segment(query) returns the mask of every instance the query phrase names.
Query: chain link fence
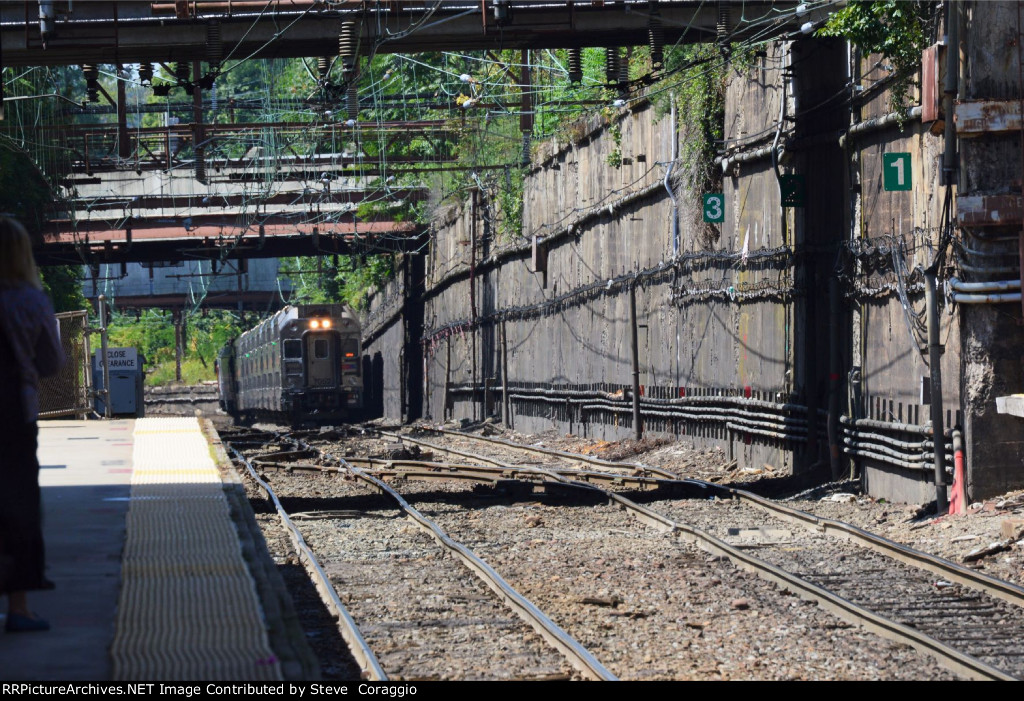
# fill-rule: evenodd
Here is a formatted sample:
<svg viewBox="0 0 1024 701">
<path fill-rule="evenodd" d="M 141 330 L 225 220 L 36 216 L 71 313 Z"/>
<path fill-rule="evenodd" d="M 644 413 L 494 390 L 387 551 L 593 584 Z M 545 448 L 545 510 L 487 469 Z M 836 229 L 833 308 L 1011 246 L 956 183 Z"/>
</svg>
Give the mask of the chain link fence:
<svg viewBox="0 0 1024 701">
<path fill-rule="evenodd" d="M 62 347 L 67 361 L 58 373 L 40 380 L 39 395 L 39 418 L 51 418 L 65 416 L 73 416 L 83 418 L 92 411 L 91 396 L 91 387 L 92 383 L 90 361 L 89 335 L 87 331 L 88 320 L 86 311 L 62 312 L 56 315 L 59 324 Z"/>
</svg>

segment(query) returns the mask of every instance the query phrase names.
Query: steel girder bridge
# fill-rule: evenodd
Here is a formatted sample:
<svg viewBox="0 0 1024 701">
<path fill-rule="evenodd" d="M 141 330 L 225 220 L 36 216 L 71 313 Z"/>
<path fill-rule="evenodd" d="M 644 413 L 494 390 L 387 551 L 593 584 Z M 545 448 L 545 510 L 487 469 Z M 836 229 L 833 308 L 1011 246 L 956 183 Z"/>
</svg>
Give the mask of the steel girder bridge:
<svg viewBox="0 0 1024 701">
<path fill-rule="evenodd" d="M 272 131 L 275 142 L 287 143 L 289 138 L 335 137 L 339 129 L 383 131 L 395 143 L 414 134 L 443 141 L 448 125 L 437 122 L 362 123 L 353 118 L 342 124 L 241 123 L 215 124 L 208 119 L 209 101 L 203 101 L 221 62 L 242 59 L 331 56 L 341 60 L 349 83 L 330 87 L 348 103 L 349 114 L 356 117 L 359 107 L 353 89 L 359 58 L 378 53 L 600 47 L 674 43 L 768 38 L 799 31 L 800 23 L 818 22 L 841 2 L 687 1 L 546 2 L 531 0 L 352 1 L 348 0 L 266 0 L 70 2 L 0 2 L 0 61 L 4 67 L 112 64 L 162 64 L 192 98 L 193 122 L 148 129 L 128 129 L 129 106 L 121 79 L 113 96 L 86 72 L 91 100 L 104 99 L 117 124 L 58 125 L 42 137 L 52 139 L 70 156 L 70 172 L 62 183 L 72 193 L 48 225 L 40 259 L 43 264 L 266 257 L 419 250 L 425 242 L 425 227 L 386 221 L 358 222 L 352 213 L 355 205 L 380 188 L 378 168 L 354 155 L 295 150 L 273 165 L 278 186 L 272 194 L 253 195 L 244 185 L 258 167 L 261 154 L 217 155 L 215 144 L 251 130 Z M 157 196 L 124 178 L 131 170 L 141 179 L 163 178 Z M 421 170 L 450 168 L 447 154 L 442 153 Z M 424 195 L 416 190 L 387 194 L 408 199 Z M 175 176 L 188 176 L 190 187 L 175 187 Z M 98 110 L 75 104 L 76 114 Z M 309 181 L 321 179 L 325 186 L 310 188 Z M 533 124 L 524 117 L 524 133 Z"/>
</svg>

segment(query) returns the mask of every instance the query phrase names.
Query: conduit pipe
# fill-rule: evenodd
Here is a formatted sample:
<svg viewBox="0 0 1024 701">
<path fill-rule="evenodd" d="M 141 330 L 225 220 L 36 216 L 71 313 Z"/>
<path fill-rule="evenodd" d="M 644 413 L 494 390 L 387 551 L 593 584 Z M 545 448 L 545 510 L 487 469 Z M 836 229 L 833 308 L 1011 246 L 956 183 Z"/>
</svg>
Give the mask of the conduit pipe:
<svg viewBox="0 0 1024 701">
<path fill-rule="evenodd" d="M 1001 304 L 1021 301 L 1021 279 L 1013 280 L 978 282 L 963 282 L 956 278 L 951 278 L 947 283 L 951 298 L 959 304 Z"/>
<path fill-rule="evenodd" d="M 926 451 L 934 448 L 934 440 L 926 439 L 919 441 L 903 441 L 877 433 L 860 431 L 844 427 L 843 432 L 844 437 L 862 441 L 873 441 L 889 445 L 898 448 L 908 450 L 917 450 Z M 952 451 L 952 447 L 950 443 L 945 443 L 945 447 L 948 453 Z"/>
<path fill-rule="evenodd" d="M 931 419 L 932 429 L 937 440 L 941 440 L 944 434 L 942 396 L 941 365 L 942 346 L 940 340 L 938 305 L 936 290 L 936 272 L 933 266 L 925 270 L 927 319 L 927 329 L 929 348 L 929 365 L 931 388 Z M 936 513 L 943 513 L 949 510 L 945 482 L 945 450 L 935 450 L 934 477 L 936 493 Z M 1021 298 L 1019 292 L 1016 297 Z"/>
<path fill-rule="evenodd" d="M 965 514 L 967 509 L 967 493 L 966 472 L 964 464 L 964 459 L 962 433 L 959 427 L 955 427 L 952 432 L 952 443 L 954 455 L 954 497 L 957 501 L 958 513 Z"/>
<path fill-rule="evenodd" d="M 1021 286 L 1021 280 L 986 281 L 980 282 L 965 282 L 954 277 L 949 279 L 948 284 L 949 288 L 956 292 L 965 292 L 969 293 L 982 292 L 997 292 L 1015 290 L 1020 290 Z"/>
<path fill-rule="evenodd" d="M 963 271 L 986 275 L 993 275 L 1019 272 L 1020 265 L 995 267 L 993 266 L 974 266 L 959 262 L 958 267 Z"/>
<path fill-rule="evenodd" d="M 642 401 L 646 404 L 669 405 L 676 406 L 718 404 L 760 408 L 781 412 L 787 411 L 801 413 L 806 413 L 807 407 L 799 404 L 785 403 L 780 404 L 762 400 L 729 395 L 692 395 L 687 397 L 671 398 L 644 397 Z M 613 400 L 617 398 L 609 392 L 598 390 L 586 390 L 527 388 L 513 388 L 509 390 L 516 392 L 516 399 L 532 399 L 537 395 L 559 398 L 584 398 Z M 472 392 L 473 388 L 468 385 L 452 385 L 453 391 Z M 825 410 L 818 410 L 820 414 L 825 415 Z"/>
<path fill-rule="evenodd" d="M 848 416 L 843 416 L 839 419 L 845 426 L 861 427 L 910 433 L 914 433 L 929 436 L 934 436 L 933 431 L 931 427 L 912 424 L 889 422 L 884 422 L 872 419 L 855 419 Z"/>
<path fill-rule="evenodd" d="M 989 294 L 973 294 L 955 293 L 951 295 L 952 299 L 959 304 L 999 304 L 1015 302 L 1021 302 L 1022 296 L 1020 292 L 1015 293 Z"/>
<path fill-rule="evenodd" d="M 749 152 L 741 153 L 732 156 L 724 157 L 720 160 L 723 174 L 727 175 L 730 168 L 733 164 L 743 163 L 760 160 L 769 156 L 775 151 L 775 145 L 769 145 Z"/>
<path fill-rule="evenodd" d="M 849 128 L 846 133 L 841 136 L 839 142 L 841 147 L 845 145 L 845 140 L 850 137 L 859 135 L 881 129 L 891 125 L 909 121 L 915 121 L 920 119 L 922 112 L 921 106 L 915 106 L 908 111 L 906 115 L 896 112 L 891 113 L 875 118 L 856 123 Z"/>
<path fill-rule="evenodd" d="M 868 450 L 877 452 L 882 455 L 886 455 L 901 460 L 918 465 L 919 469 L 928 470 L 928 465 L 934 458 L 934 452 L 909 453 L 905 453 L 880 445 L 847 437 L 844 440 L 844 444 L 855 450 Z M 946 458 L 952 458 L 952 453 L 947 453 Z"/>
<path fill-rule="evenodd" d="M 672 233 L 673 257 L 678 256 L 679 248 L 679 227 L 678 204 L 670 182 L 670 177 L 678 156 L 677 114 L 674 93 L 670 92 L 669 98 L 671 107 L 670 112 L 670 133 L 672 141 L 671 159 L 664 180 L 664 186 L 672 203 Z"/>
<path fill-rule="evenodd" d="M 878 454 L 873 452 L 861 450 L 847 446 L 843 451 L 848 455 L 880 462 L 906 469 L 922 471 L 927 471 L 929 467 L 925 464 L 918 464 L 899 459 Z"/>
</svg>

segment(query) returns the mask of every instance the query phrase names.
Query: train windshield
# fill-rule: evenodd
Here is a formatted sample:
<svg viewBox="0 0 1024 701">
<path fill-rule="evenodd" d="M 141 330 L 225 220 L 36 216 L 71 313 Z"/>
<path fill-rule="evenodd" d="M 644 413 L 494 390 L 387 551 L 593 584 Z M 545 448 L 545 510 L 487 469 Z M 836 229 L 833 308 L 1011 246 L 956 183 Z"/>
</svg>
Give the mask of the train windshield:
<svg viewBox="0 0 1024 701">
<path fill-rule="evenodd" d="M 327 359 L 329 356 L 329 343 L 327 339 L 319 338 L 314 341 L 314 357 L 317 359 Z"/>
<path fill-rule="evenodd" d="M 295 339 L 289 339 L 284 341 L 284 359 L 301 359 L 302 355 L 302 344 L 301 340 Z"/>
</svg>

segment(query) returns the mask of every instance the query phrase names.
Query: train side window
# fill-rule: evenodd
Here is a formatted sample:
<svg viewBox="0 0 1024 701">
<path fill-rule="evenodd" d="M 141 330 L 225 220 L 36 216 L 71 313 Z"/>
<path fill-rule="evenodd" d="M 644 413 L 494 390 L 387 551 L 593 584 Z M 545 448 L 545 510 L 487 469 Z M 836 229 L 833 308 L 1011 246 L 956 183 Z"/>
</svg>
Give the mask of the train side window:
<svg viewBox="0 0 1024 701">
<path fill-rule="evenodd" d="M 343 340 L 342 350 L 343 358 L 348 359 L 355 358 L 358 354 L 358 341 L 354 338 L 347 338 Z"/>
<path fill-rule="evenodd" d="M 301 359 L 302 355 L 302 345 L 301 340 L 295 339 L 289 339 L 284 341 L 284 359 Z"/>
<path fill-rule="evenodd" d="M 329 343 L 327 339 L 318 339 L 320 338 L 314 340 L 314 357 L 317 359 L 327 359 L 329 356 Z"/>
</svg>

